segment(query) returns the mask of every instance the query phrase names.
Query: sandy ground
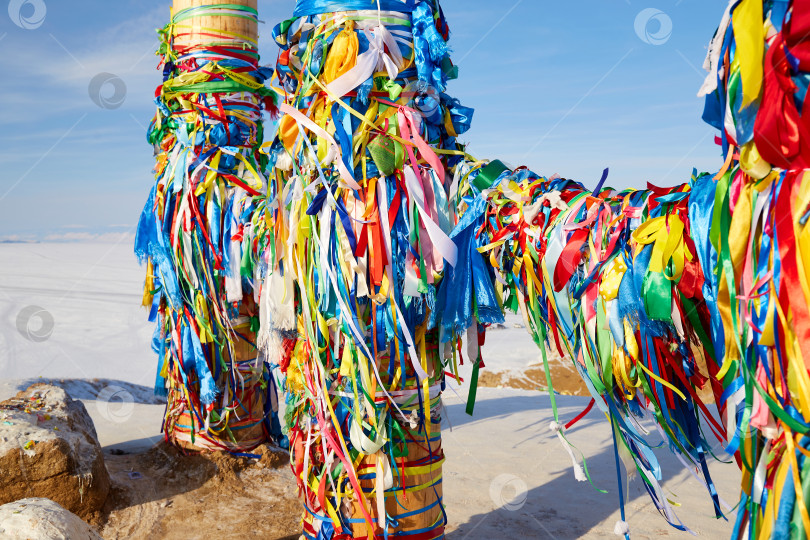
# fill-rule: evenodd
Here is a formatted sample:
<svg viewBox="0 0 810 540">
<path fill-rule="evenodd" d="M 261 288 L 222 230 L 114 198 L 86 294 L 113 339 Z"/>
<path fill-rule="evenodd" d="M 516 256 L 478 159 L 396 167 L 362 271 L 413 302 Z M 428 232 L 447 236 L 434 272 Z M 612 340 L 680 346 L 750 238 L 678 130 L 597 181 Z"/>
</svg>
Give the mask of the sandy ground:
<svg viewBox="0 0 810 540">
<path fill-rule="evenodd" d="M 296 486 L 287 470 L 288 454 L 267 448 L 260 449 L 262 459 L 239 458 L 218 454 L 190 456 L 181 454 L 177 449 L 162 443 L 145 452 L 122 455 L 106 455 L 105 459 L 113 482 L 113 492 L 108 504 L 108 521 L 100 532 L 106 540 L 126 539 L 143 540 L 158 538 L 173 540 L 201 540 L 209 538 L 228 540 L 256 538 L 297 539 L 298 516 L 300 505 L 296 497 Z"/>
<path fill-rule="evenodd" d="M 296 538 L 300 503 L 283 455 L 269 454 L 254 462 L 222 456 L 184 456 L 159 444 L 163 405 L 151 395 L 155 361 L 149 346 L 152 328 L 139 304 L 142 273 L 127 245 L 25 244 L 0 246 L 0 400 L 11 396 L 29 382 L 52 378 L 85 403 L 96 425 L 115 487 L 107 524 L 101 532 L 105 538 Z M 615 538 L 613 528 L 620 515 L 609 426 L 596 410 L 571 430 L 569 439 L 584 454 L 595 486 L 575 481 L 568 456 L 548 428 L 552 418 L 540 354 L 516 316 L 489 332 L 483 353 L 487 368 L 482 374 L 474 418 L 465 415 L 466 387 L 452 388 L 445 393 L 445 499 L 450 540 L 502 538 Z M 664 449 L 659 452 L 668 496 L 680 506 L 679 517 L 704 539 L 730 537 L 730 523 L 714 519 L 706 490 Z M 633 539 L 667 536 L 687 538 L 688 534 L 670 528 L 655 510 L 639 480 L 630 484 L 627 511 Z M 739 473 L 734 465 L 715 464 L 712 468 L 720 494 L 733 505 L 737 499 Z M 553 359 L 555 390 L 563 394 L 580 394 L 581 384 L 566 360 Z M 561 420 L 570 420 L 586 406 L 587 397 L 559 396 Z M 39 320 L 18 320 L 28 306 L 38 306 L 47 312 L 43 322 L 52 321 L 52 331 Z M 467 380 L 470 366 L 465 366 L 461 374 Z"/>
</svg>

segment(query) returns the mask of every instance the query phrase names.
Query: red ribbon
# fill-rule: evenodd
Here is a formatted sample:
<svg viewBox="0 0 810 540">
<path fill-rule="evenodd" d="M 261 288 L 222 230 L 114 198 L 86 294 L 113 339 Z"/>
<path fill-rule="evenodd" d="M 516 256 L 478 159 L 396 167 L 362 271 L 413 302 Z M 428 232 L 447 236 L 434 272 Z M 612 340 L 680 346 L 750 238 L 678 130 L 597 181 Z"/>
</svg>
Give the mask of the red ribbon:
<svg viewBox="0 0 810 540">
<path fill-rule="evenodd" d="M 596 402 L 592 397 L 586 408 L 576 417 L 572 420 L 565 424 L 565 429 L 567 430 L 569 429 L 588 414 L 591 410 Z"/>
<path fill-rule="evenodd" d="M 801 71 L 810 71 L 810 0 L 793 0 L 791 13 L 789 19 L 785 24 L 783 28 L 784 39 L 790 50 L 790 53 L 799 60 L 799 66 Z"/>
<path fill-rule="evenodd" d="M 791 210 L 791 193 L 793 185 L 801 180 L 804 171 L 791 171 L 786 174 L 779 193 L 776 205 L 775 218 L 782 274 L 780 283 L 779 300 L 785 315 L 790 310 L 792 314 L 792 320 L 796 337 L 799 342 L 805 365 L 810 370 L 810 315 L 801 284 L 797 260 L 796 242 L 793 224 L 793 214 Z"/>
<path fill-rule="evenodd" d="M 764 89 L 760 108 L 755 123 L 754 140 L 761 157 L 776 167 L 785 169 L 796 168 L 804 168 L 804 163 L 809 162 L 803 157 L 807 155 L 807 137 L 803 135 L 807 130 L 803 123 L 795 104 L 794 95 L 797 89 L 791 78 L 791 72 L 782 35 L 777 36 L 766 53 Z"/>
<path fill-rule="evenodd" d="M 559 292 L 565 287 L 568 282 L 581 261 L 583 255 L 582 248 L 586 241 L 589 233 L 586 228 L 575 230 L 560 256 L 554 271 L 554 291 Z"/>
</svg>

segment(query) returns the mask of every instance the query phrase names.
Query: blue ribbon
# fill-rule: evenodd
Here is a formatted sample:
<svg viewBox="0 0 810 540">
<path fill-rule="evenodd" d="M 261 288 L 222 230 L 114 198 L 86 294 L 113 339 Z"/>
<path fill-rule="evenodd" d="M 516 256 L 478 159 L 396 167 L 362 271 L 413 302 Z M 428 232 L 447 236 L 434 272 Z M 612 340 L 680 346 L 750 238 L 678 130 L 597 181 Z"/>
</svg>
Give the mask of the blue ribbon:
<svg viewBox="0 0 810 540">
<path fill-rule="evenodd" d="M 293 15 L 297 17 L 342 11 L 363 10 L 376 10 L 378 6 L 377 0 L 298 0 Z M 413 11 L 416 4 L 416 0 L 379 0 L 379 6 L 381 10 L 403 12 L 409 12 Z"/>
</svg>

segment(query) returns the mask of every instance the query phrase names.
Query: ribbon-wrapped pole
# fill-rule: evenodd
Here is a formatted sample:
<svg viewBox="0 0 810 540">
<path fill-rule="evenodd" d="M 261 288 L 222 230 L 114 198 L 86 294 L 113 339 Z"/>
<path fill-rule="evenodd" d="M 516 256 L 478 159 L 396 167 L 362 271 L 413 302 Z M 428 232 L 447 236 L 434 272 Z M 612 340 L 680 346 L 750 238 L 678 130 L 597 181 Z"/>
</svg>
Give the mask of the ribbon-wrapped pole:
<svg viewBox="0 0 810 540">
<path fill-rule="evenodd" d="M 159 358 L 156 392 L 167 396 L 168 402 L 163 428 L 166 439 L 187 449 L 244 452 L 280 434 L 274 410 L 277 402 L 271 371 L 256 351 L 255 342 L 259 322 L 257 305 L 261 268 L 251 257 L 251 218 L 256 199 L 265 191 L 264 157 L 257 150 L 263 139 L 262 112 L 273 103 L 273 94 L 262 84 L 269 74 L 259 66 L 256 0 L 174 0 L 171 22 L 160 32 L 160 56 L 164 82 L 156 91 L 157 112 L 147 135 L 156 152 L 156 180 L 140 219 L 135 250 L 147 267 L 144 302 L 156 324 L 153 347 Z"/>
<path fill-rule="evenodd" d="M 259 340 L 282 367 L 288 394 L 286 420 L 293 468 L 305 502 L 303 532 L 305 539 L 394 538 L 429 540 L 443 537 L 446 521 L 442 499 L 441 395 L 447 373 L 457 378 L 462 336 L 468 343 L 463 355 L 479 362 L 479 331 L 441 332 L 437 323 L 438 289 L 444 271 L 469 257 L 472 243 L 462 255 L 449 235 L 457 219 L 448 199 L 454 166 L 465 154 L 456 137 L 467 130 L 472 112 L 444 93 L 445 82 L 456 72 L 447 54 L 448 29 L 437 2 L 387 0 L 377 2 L 298 1 L 294 18 L 277 25 L 273 35 L 281 48 L 274 82 L 285 96 L 278 135 L 262 149 L 270 157 L 270 187 L 262 211 L 257 253 L 268 262 L 272 286 L 263 290 L 261 312 L 266 315 Z"/>
</svg>

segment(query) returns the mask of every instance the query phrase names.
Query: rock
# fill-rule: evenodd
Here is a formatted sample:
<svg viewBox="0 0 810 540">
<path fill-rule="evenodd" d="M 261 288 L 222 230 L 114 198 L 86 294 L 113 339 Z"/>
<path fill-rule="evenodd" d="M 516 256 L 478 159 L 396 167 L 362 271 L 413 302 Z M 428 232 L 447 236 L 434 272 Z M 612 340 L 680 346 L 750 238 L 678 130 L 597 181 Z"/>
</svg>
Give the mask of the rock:
<svg viewBox="0 0 810 540">
<path fill-rule="evenodd" d="M 0 506 L 0 538 L 11 540 L 102 540 L 101 536 L 96 533 L 91 527 L 77 516 L 53 501 L 43 498 L 28 498 Z"/>
<path fill-rule="evenodd" d="M 103 455 L 92 420 L 81 402 L 73 400 L 62 388 L 36 383 L 7 401 L 0 402 L 0 505 L 28 497 L 44 497 L 56 502 L 83 519 L 96 522 L 110 490 L 110 478 L 104 464 Z"/>
</svg>

